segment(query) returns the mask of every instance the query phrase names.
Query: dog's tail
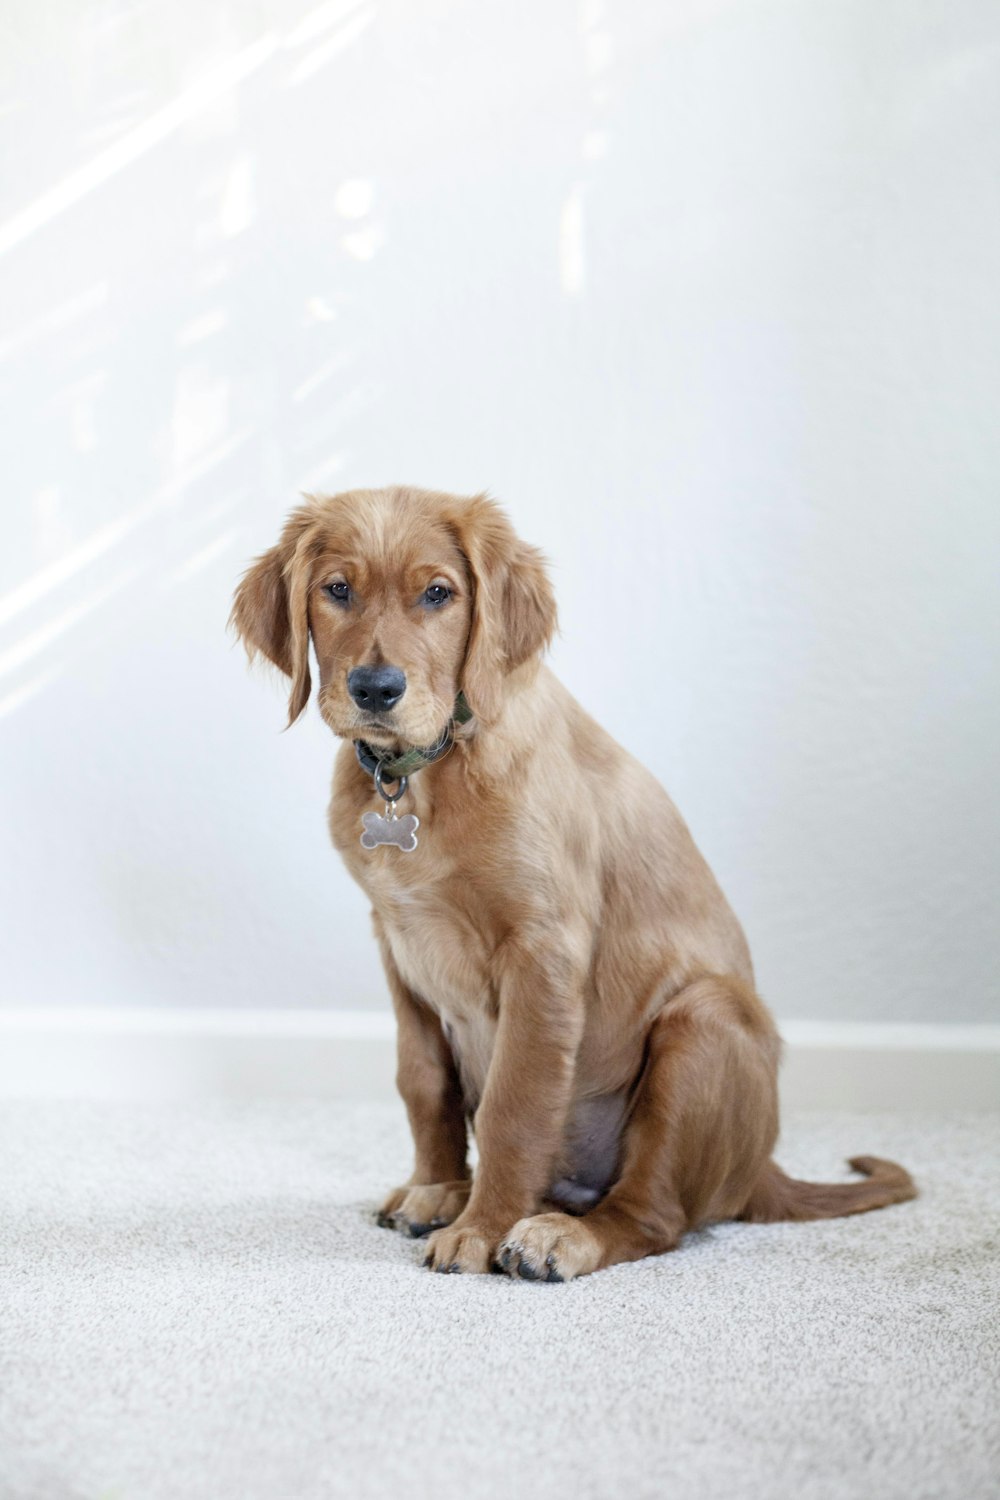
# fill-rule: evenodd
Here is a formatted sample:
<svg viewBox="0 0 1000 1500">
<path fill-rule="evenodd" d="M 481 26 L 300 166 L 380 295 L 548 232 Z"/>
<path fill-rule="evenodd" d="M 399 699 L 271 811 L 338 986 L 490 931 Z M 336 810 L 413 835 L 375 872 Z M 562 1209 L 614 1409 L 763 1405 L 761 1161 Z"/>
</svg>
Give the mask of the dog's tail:
<svg viewBox="0 0 1000 1500">
<path fill-rule="evenodd" d="M 871 1156 L 860 1156 L 849 1159 L 850 1167 L 864 1175 L 865 1181 L 841 1184 L 813 1183 L 790 1178 L 772 1161 L 767 1163 L 739 1219 L 751 1222 L 806 1221 L 851 1215 L 910 1200 L 917 1195 L 917 1189 L 909 1173 L 901 1166 L 891 1161 Z"/>
</svg>

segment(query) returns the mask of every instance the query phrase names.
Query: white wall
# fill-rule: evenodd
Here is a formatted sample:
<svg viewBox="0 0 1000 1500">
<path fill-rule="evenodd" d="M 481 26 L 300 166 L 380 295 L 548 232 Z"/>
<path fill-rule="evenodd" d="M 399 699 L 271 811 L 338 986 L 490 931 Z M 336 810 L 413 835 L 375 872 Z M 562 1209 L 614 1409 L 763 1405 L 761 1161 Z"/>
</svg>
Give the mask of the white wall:
<svg viewBox="0 0 1000 1500">
<path fill-rule="evenodd" d="M 553 558 L 564 623 L 554 662 L 574 691 L 668 783 L 748 928 L 764 993 L 783 1017 L 979 1021 L 998 1015 L 996 638 L 1000 12 L 991 1 L 519 0 L 515 4 L 401 0 L 116 5 L 57 1 L 4 7 L 0 123 L 7 136 L 0 231 L 3 526 L 0 559 L 0 1002 L 7 1005 L 382 1006 L 385 997 L 362 902 L 327 846 L 323 818 L 333 746 L 315 714 L 284 737 L 281 694 L 250 675 L 223 632 L 232 585 L 248 558 L 270 543 L 296 492 L 401 479 L 464 491 L 489 486 Z"/>
</svg>

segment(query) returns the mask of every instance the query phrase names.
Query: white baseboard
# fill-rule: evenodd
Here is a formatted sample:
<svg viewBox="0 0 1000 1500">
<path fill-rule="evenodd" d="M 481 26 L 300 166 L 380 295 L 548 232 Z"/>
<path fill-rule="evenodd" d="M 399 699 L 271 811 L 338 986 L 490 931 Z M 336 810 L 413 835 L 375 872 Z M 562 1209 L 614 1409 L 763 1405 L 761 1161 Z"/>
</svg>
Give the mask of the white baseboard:
<svg viewBox="0 0 1000 1500">
<path fill-rule="evenodd" d="M 786 1046 L 781 1076 L 781 1096 L 783 1108 L 849 1109 L 927 1112 L 957 1110 L 1000 1111 L 1000 1025 L 904 1023 L 823 1022 L 787 1020 L 778 1022 Z"/>
<path fill-rule="evenodd" d="M 345 1012 L 54 1008 L 0 1011 L 0 1098 L 175 1101 L 213 1098 L 320 1097 L 347 1100 L 394 1100 L 394 1022 L 386 1012 Z M 779 1024 L 786 1043 L 781 1099 L 786 1108 L 929 1110 L 1000 1110 L 1000 1026 L 809 1022 L 789 1020 Z"/>
</svg>

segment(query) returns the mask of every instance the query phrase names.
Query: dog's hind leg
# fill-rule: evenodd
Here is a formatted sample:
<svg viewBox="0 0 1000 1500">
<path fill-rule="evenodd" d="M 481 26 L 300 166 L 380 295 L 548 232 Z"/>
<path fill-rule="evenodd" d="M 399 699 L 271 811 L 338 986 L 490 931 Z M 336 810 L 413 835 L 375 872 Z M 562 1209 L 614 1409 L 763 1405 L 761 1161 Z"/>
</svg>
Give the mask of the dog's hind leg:
<svg viewBox="0 0 1000 1500">
<path fill-rule="evenodd" d="M 780 1045 L 770 1016 L 751 988 L 737 977 L 701 976 L 670 1000 L 650 1030 L 644 1065 L 623 1140 L 620 1175 L 600 1203 L 582 1217 L 550 1212 L 520 1220 L 505 1238 L 497 1256 L 501 1269 L 528 1279 L 563 1280 L 620 1262 L 672 1250 L 686 1231 L 708 1220 L 731 1218 L 740 1213 L 769 1158 L 778 1129 L 777 1070 Z"/>
</svg>

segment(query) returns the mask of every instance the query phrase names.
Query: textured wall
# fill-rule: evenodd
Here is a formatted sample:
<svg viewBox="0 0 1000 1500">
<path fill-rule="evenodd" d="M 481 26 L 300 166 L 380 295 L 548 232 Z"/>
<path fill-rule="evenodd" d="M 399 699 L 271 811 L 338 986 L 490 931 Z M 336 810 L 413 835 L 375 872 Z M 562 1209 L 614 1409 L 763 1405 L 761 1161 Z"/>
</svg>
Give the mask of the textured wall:
<svg viewBox="0 0 1000 1500">
<path fill-rule="evenodd" d="M 554 662 L 576 693 L 667 782 L 747 926 L 764 992 L 782 1016 L 974 1021 L 997 1017 L 997 564 L 1000 11 L 986 0 L 867 1 L 629 0 L 478 5 L 408 0 L 112 5 L 7 5 L 0 65 L 0 126 L 7 136 L 0 224 L 3 540 L 0 552 L 1 1002 L 379 1006 L 385 999 L 363 904 L 327 846 L 323 818 L 333 746 L 315 714 L 283 738 L 280 693 L 249 675 L 223 632 L 231 588 L 246 559 L 269 543 L 297 491 L 403 479 L 466 491 L 489 486 L 553 558 L 564 623 Z"/>
</svg>

